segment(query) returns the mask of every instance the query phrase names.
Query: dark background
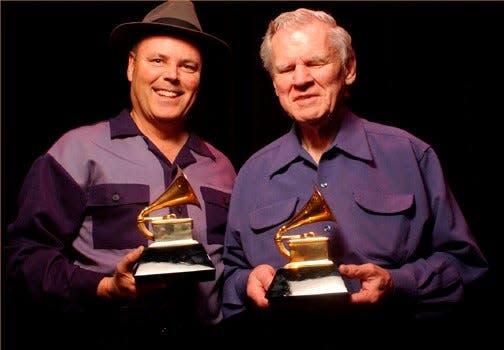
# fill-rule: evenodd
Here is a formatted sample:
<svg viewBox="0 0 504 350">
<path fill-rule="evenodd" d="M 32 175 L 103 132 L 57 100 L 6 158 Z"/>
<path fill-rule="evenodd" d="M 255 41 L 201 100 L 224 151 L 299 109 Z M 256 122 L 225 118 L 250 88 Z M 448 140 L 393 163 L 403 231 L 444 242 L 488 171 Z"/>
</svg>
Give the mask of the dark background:
<svg viewBox="0 0 504 350">
<path fill-rule="evenodd" d="M 281 12 L 302 6 L 329 11 L 351 33 L 357 55 L 358 78 L 352 89 L 351 108 L 359 115 L 371 120 L 401 127 L 430 143 L 440 156 L 448 180 L 477 240 L 490 262 L 490 273 L 473 294 L 474 322 L 479 324 L 494 314 L 500 315 L 501 303 L 498 299 L 496 281 L 502 269 L 498 251 L 503 231 L 500 219 L 502 208 L 502 150 L 501 143 L 503 62 L 504 2 L 427 2 L 259 1 L 198 1 L 196 5 L 203 29 L 224 39 L 234 48 L 230 61 L 220 60 L 220 70 L 211 71 L 200 96 L 201 108 L 205 113 L 190 121 L 197 132 L 227 154 L 238 169 L 249 155 L 288 130 L 291 122 L 280 109 L 267 73 L 262 67 L 258 53 L 261 40 L 269 21 Z M 16 197 L 23 179 L 35 157 L 44 152 L 67 129 L 112 117 L 129 103 L 128 83 L 124 71 L 126 59 L 120 60 L 109 51 L 108 38 L 113 27 L 123 22 L 140 20 L 156 4 L 152 2 L 116 1 L 53 2 L 1 1 L 2 77 L 2 135 L 2 230 L 14 218 Z"/>
</svg>

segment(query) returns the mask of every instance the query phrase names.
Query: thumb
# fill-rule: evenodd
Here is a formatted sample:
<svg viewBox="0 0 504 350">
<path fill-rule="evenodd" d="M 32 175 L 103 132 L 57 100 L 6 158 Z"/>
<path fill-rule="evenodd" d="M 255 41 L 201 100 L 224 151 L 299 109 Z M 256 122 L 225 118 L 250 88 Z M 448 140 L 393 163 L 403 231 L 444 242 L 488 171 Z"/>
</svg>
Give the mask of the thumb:
<svg viewBox="0 0 504 350">
<path fill-rule="evenodd" d="M 128 271 L 132 271 L 134 266 L 139 259 L 142 254 L 144 250 L 144 246 L 140 246 L 135 249 L 127 254 L 122 260 L 120 264 L 124 270 Z"/>
<path fill-rule="evenodd" d="M 351 278 L 355 277 L 356 271 L 356 267 L 358 266 L 351 264 L 341 264 L 338 268 L 339 273 L 344 276 L 347 277 Z"/>
</svg>

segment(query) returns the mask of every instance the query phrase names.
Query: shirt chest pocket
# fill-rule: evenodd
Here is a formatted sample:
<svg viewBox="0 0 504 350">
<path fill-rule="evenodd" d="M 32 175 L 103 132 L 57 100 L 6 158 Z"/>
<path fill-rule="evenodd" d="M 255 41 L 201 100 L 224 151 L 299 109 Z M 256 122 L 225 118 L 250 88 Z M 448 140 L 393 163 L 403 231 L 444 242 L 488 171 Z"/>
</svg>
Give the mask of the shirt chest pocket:
<svg viewBox="0 0 504 350">
<path fill-rule="evenodd" d="M 277 227 L 282 223 L 287 221 L 291 217 L 292 217 L 299 199 L 296 197 L 272 204 L 268 206 L 259 208 L 250 213 L 249 218 L 250 226 L 253 231 L 257 233 L 261 233 L 273 227 Z"/>
<path fill-rule="evenodd" d="M 414 195 L 406 193 L 387 193 L 358 190 L 353 190 L 353 197 L 356 204 L 355 222 L 357 226 L 352 230 L 356 233 L 351 237 L 354 242 L 354 247 L 356 251 L 378 263 L 402 261 L 407 251 L 407 243 L 411 229 L 411 221 L 414 214 Z"/>
<path fill-rule="evenodd" d="M 359 206 L 371 213 L 380 214 L 393 214 L 404 213 L 413 206 L 414 200 L 413 194 L 392 194 L 358 190 L 354 190 L 353 193 L 354 199 Z"/>
<path fill-rule="evenodd" d="M 144 184 L 100 184 L 102 185 L 91 186 L 88 191 L 88 210 L 92 220 L 92 229 L 93 245 L 95 249 L 130 249 L 146 243 L 146 240 L 138 230 L 136 222 L 137 217 L 141 210 L 149 204 L 149 186 Z"/>
<path fill-rule="evenodd" d="M 257 265 L 266 261 L 274 266 L 282 266 L 287 262 L 285 257 L 283 257 L 279 251 L 274 239 L 276 231 L 294 215 L 298 201 L 297 197 L 284 200 L 262 207 L 256 209 L 249 214 L 249 226 L 255 234 L 251 235 L 241 235 L 243 245 L 247 247 L 248 252 L 247 255 L 253 265 Z"/>
<path fill-rule="evenodd" d="M 207 230 L 207 240 L 208 244 L 218 244 L 222 245 L 224 242 L 224 235 L 226 227 L 230 198 L 230 194 L 219 190 L 207 187 L 200 187 L 205 207 Z"/>
</svg>

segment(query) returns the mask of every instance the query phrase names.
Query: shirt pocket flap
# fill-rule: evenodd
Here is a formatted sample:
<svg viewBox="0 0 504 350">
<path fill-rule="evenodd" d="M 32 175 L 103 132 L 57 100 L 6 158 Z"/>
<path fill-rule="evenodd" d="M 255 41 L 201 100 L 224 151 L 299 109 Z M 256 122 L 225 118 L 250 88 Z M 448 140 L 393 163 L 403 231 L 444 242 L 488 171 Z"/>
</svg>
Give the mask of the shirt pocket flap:
<svg viewBox="0 0 504 350">
<path fill-rule="evenodd" d="M 204 202 L 216 205 L 223 208 L 227 209 L 229 206 L 230 198 L 230 194 L 222 191 L 207 187 L 201 187 L 201 192 Z"/>
<path fill-rule="evenodd" d="M 263 231 L 271 227 L 278 225 L 283 222 L 289 219 L 293 214 L 296 208 L 299 199 L 295 197 L 263 207 L 253 211 L 249 216 L 251 228 L 255 231 Z"/>
<path fill-rule="evenodd" d="M 369 191 L 355 190 L 353 192 L 354 199 L 360 207 L 368 211 L 383 214 L 393 214 L 406 211 L 413 206 L 414 200 L 414 194 L 392 194 Z"/>
<path fill-rule="evenodd" d="M 114 206 L 137 203 L 143 203 L 147 205 L 149 202 L 150 195 L 149 186 L 144 184 L 101 184 L 99 185 L 91 186 L 88 191 L 88 206 Z"/>
<path fill-rule="evenodd" d="M 200 189 L 204 201 L 206 217 L 207 231 L 207 244 L 218 244 L 223 245 L 224 241 L 224 235 L 226 227 L 229 203 L 231 194 L 219 190 L 207 187 L 201 187 Z"/>
</svg>

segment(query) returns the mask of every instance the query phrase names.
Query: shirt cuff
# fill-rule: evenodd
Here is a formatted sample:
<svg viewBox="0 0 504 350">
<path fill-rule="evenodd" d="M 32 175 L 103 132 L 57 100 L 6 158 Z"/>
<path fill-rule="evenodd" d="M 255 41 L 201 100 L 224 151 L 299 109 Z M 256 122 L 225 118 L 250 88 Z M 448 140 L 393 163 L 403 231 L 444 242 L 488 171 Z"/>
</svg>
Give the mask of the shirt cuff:
<svg viewBox="0 0 504 350">
<path fill-rule="evenodd" d="M 416 282 L 412 274 L 407 269 L 403 268 L 399 269 L 388 270 L 391 275 L 394 287 L 394 294 L 400 296 L 406 297 L 409 299 L 416 299 L 417 295 L 417 287 Z"/>
</svg>

